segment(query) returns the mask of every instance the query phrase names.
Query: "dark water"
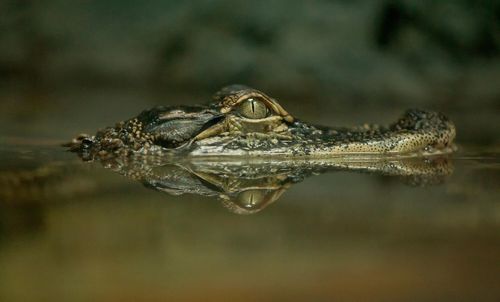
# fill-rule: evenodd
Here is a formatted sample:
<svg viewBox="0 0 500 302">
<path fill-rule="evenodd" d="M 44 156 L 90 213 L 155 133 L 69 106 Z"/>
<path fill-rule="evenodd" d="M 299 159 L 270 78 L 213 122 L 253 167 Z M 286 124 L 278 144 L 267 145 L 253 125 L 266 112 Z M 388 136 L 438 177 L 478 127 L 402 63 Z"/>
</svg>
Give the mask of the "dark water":
<svg viewBox="0 0 500 302">
<path fill-rule="evenodd" d="M 425 186 L 412 184 L 393 176 L 337 170 L 309 177 L 286 188 L 281 196 L 253 215 L 238 215 L 228 210 L 218 198 L 189 194 L 175 196 L 151 189 L 98 163 L 85 163 L 51 142 L 17 140 L 12 138 L 0 144 L 0 301 L 186 301 L 330 301 L 334 300 L 377 301 L 497 301 L 500 296 L 500 205 L 499 198 L 500 160 L 498 149 L 479 150 L 463 147 L 451 158 L 452 171 L 440 181 Z"/>
<path fill-rule="evenodd" d="M 500 113 L 499 1 L 408 1 L 404 0 L 362 1 L 205 1 L 6 1 L 0 1 L 0 301 L 439 301 L 500 301 L 500 143 L 498 117 Z M 284 165 L 274 162 L 242 163 L 246 168 L 234 170 L 235 162 L 222 165 L 205 162 L 183 166 L 130 162 L 85 163 L 57 146 L 82 132 L 89 134 L 154 106 L 206 104 L 221 86 L 240 83 L 250 85 L 274 97 L 291 115 L 310 123 L 333 126 L 391 123 L 409 107 L 441 111 L 456 124 L 459 149 L 452 157 L 410 161 L 361 162 Z M 171 195 L 189 191 L 195 194 Z"/>
</svg>

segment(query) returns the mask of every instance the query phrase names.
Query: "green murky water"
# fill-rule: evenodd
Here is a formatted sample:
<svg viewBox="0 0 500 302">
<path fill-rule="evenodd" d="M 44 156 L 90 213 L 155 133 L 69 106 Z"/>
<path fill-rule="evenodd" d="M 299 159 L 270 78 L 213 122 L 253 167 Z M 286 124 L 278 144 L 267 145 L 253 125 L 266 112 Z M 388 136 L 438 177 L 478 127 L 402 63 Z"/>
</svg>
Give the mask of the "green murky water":
<svg viewBox="0 0 500 302">
<path fill-rule="evenodd" d="M 498 134 L 500 110 L 499 1 L 289 1 L 91 1 L 6 1 L 0 1 L 0 302 L 61 301 L 103 302 L 171 301 L 500 301 L 500 138 Z M 210 102 L 212 94 L 226 84 L 248 84 L 276 98 L 293 117 L 319 125 L 350 126 L 368 123 L 389 124 L 411 107 L 443 112 L 456 124 L 459 151 L 450 158 L 407 161 L 339 161 L 289 164 L 276 162 L 250 163 L 244 161 L 219 164 L 207 162 L 171 163 L 124 162 L 86 163 L 57 146 L 82 132 L 90 134 L 156 105 L 192 105 Z"/>
<path fill-rule="evenodd" d="M 154 96 L 132 90 L 58 90 L 45 98 L 39 96 L 24 99 L 14 94 L 0 98 L 0 301 L 499 301 L 500 291 L 500 150 L 495 123 L 498 115 L 495 110 L 445 111 L 457 125 L 459 151 L 442 164 L 440 178 L 419 178 L 420 181 L 387 173 L 366 173 L 337 168 L 297 178 L 294 170 L 278 170 L 257 180 L 247 175 L 245 180 L 214 177 L 206 167 L 193 170 L 199 174 L 193 179 L 190 173 L 178 173 L 180 182 L 164 181 L 174 169 L 156 167 L 152 178 L 136 171 L 140 166 L 127 170 L 118 164 L 86 163 L 57 145 L 82 132 L 90 133 L 156 104 L 196 104 L 196 97 Z M 356 125 L 364 122 L 389 123 L 406 108 L 388 108 L 379 111 L 342 109 L 328 111 L 312 106 L 292 111 L 302 119 L 328 125 Z M 235 215 L 233 204 L 213 194 L 167 194 L 175 187 L 212 193 L 215 188 L 247 188 L 238 205 L 263 204 L 254 215 Z M 408 166 L 393 161 L 393 166 L 402 169 Z"/>
<path fill-rule="evenodd" d="M 335 170 L 308 177 L 285 188 L 280 196 L 253 215 L 238 215 L 229 210 L 219 198 L 195 194 L 171 195 L 116 172 L 100 163 L 83 163 L 74 155 L 49 142 L 15 140 L 11 138 L 0 146 L 0 300 L 5 301 L 166 301 L 227 300 L 236 301 L 317 300 L 433 300 L 448 301 L 484 299 L 492 301 L 499 297 L 500 259 L 500 204 L 499 200 L 500 158 L 496 150 L 482 152 L 464 147 L 449 161 L 453 168 L 443 179 L 425 186 L 412 184 L 393 176 L 342 170 Z"/>
</svg>

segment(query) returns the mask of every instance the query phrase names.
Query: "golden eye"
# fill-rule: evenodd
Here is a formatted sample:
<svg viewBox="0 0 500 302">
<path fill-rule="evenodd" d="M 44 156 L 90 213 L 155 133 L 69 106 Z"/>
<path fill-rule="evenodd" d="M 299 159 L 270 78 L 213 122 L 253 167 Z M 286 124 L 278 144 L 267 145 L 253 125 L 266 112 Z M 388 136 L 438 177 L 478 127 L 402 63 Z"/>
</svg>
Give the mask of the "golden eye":
<svg viewBox="0 0 500 302">
<path fill-rule="evenodd" d="M 238 112 L 244 117 L 252 119 L 261 119 L 267 117 L 268 113 L 268 109 L 266 105 L 262 102 L 253 98 L 250 98 L 246 100 L 240 105 Z"/>
<path fill-rule="evenodd" d="M 239 193 L 235 201 L 237 204 L 243 208 L 249 209 L 256 208 L 264 201 L 266 196 L 262 190 L 252 189 Z"/>
</svg>

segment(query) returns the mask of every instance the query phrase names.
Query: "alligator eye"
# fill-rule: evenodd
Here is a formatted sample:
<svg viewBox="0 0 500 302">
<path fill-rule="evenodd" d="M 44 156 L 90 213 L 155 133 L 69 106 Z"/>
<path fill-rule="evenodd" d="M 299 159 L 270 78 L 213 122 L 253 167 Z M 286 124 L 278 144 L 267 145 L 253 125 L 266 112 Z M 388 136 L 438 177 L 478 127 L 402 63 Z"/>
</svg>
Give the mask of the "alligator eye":
<svg viewBox="0 0 500 302">
<path fill-rule="evenodd" d="M 262 102 L 253 98 L 249 98 L 242 103 L 239 108 L 239 113 L 244 117 L 252 119 L 261 119 L 267 117 L 269 111 L 266 105 Z"/>
</svg>

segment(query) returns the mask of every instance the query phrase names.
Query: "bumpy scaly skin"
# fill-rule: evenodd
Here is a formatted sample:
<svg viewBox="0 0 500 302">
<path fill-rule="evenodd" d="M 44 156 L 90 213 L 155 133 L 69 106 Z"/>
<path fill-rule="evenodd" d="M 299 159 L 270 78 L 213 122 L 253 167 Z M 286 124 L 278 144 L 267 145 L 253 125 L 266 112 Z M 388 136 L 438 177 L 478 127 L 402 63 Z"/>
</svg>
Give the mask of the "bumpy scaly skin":
<svg viewBox="0 0 500 302">
<path fill-rule="evenodd" d="M 67 144 L 71 151 L 81 153 L 84 159 L 105 158 L 116 156 L 127 156 L 136 153 L 153 153 L 153 151 L 160 152 L 160 147 L 154 144 L 154 135 L 144 132 L 142 123 L 137 120 L 137 117 L 123 122 L 117 123 L 115 127 L 111 127 L 98 131 L 95 136 L 90 136 L 82 134 L 75 138 L 71 143 Z"/>
<path fill-rule="evenodd" d="M 159 107 L 142 113 L 137 117 L 100 131 L 94 136 L 81 135 L 68 144 L 70 150 L 78 152 L 88 159 L 103 158 L 133 154 L 153 154 L 157 155 L 182 154 L 192 156 L 276 156 L 299 157 L 322 157 L 352 155 L 415 155 L 439 153 L 450 153 L 453 149 L 453 141 L 456 133 L 453 123 L 440 113 L 415 109 L 409 110 L 398 120 L 389 126 L 367 125 L 349 128 L 335 128 L 312 125 L 294 118 L 273 99 L 257 90 L 241 86 L 229 86 L 214 95 L 214 103 L 207 106 L 191 107 Z M 238 107 L 248 98 L 259 98 L 269 109 L 270 115 L 264 119 L 248 119 L 238 114 Z"/>
<path fill-rule="evenodd" d="M 409 110 L 397 122 L 387 127 L 375 125 L 367 125 L 350 128 L 330 128 L 313 126 L 298 120 L 288 127 L 291 140 L 272 138 L 254 138 L 250 135 L 224 139 L 216 137 L 197 142 L 197 147 L 190 154 L 195 155 L 274 155 L 297 156 L 322 156 L 364 154 L 376 155 L 389 154 L 443 153 L 451 152 L 453 148 L 452 142 L 455 136 L 455 129 L 452 123 L 445 117 L 438 113 L 419 110 Z"/>
</svg>

